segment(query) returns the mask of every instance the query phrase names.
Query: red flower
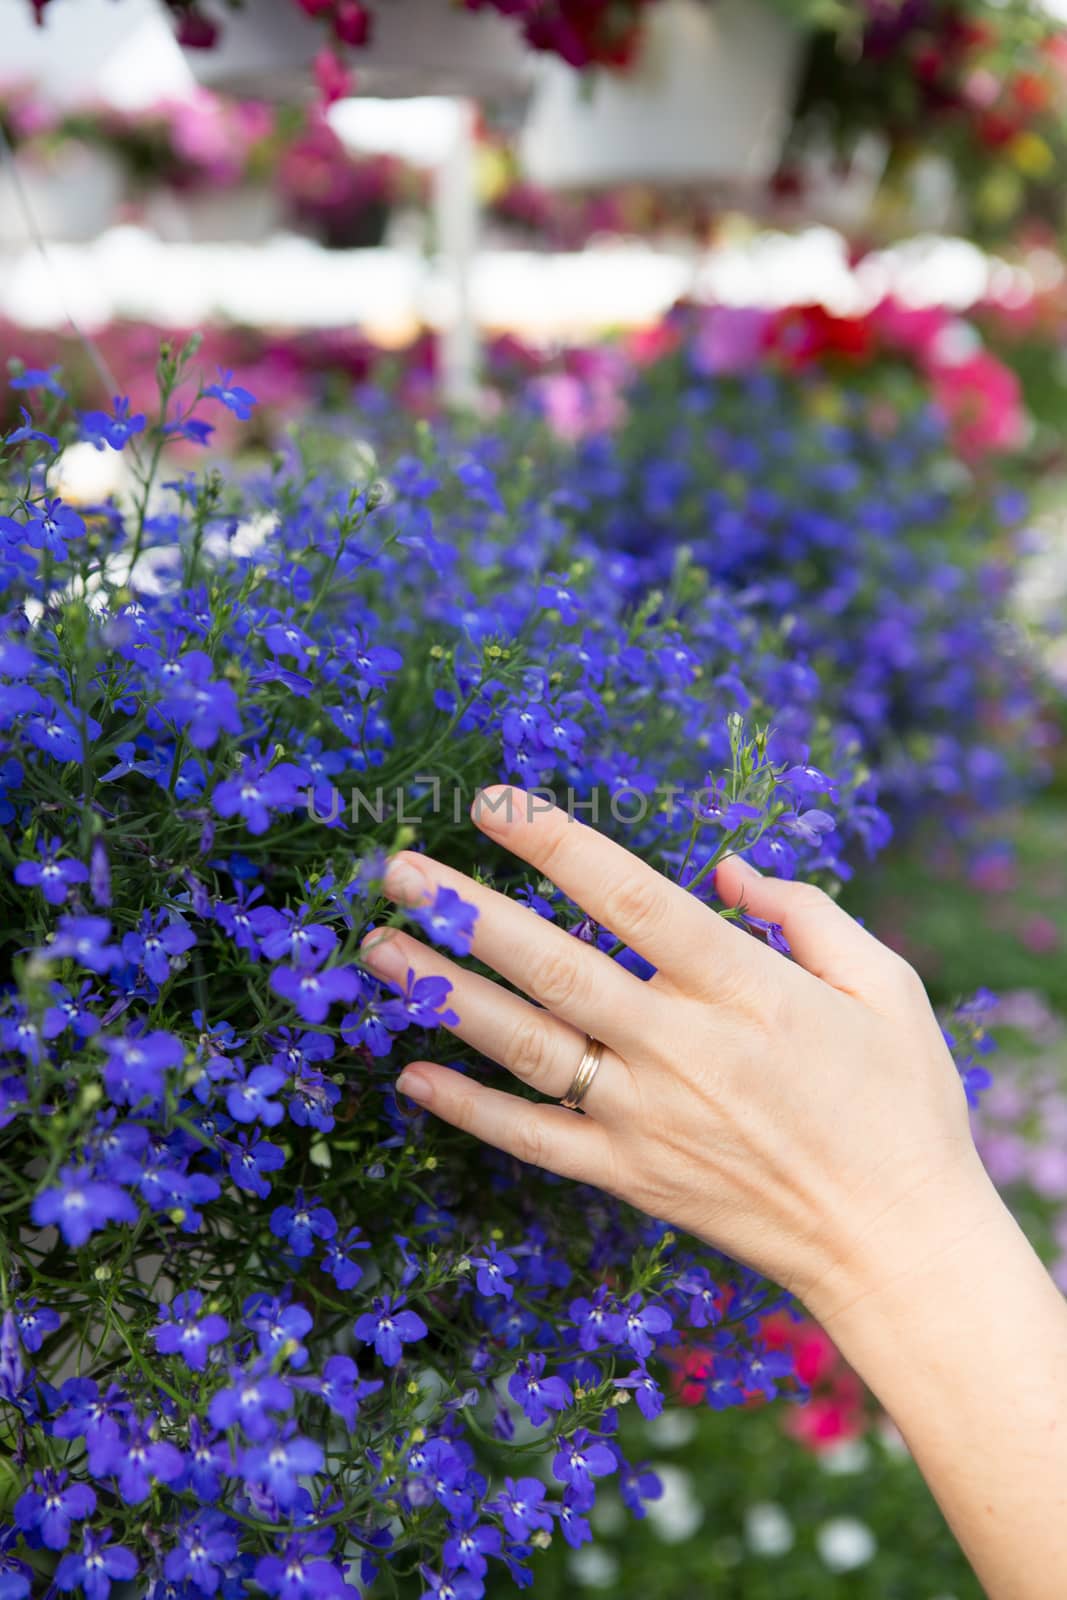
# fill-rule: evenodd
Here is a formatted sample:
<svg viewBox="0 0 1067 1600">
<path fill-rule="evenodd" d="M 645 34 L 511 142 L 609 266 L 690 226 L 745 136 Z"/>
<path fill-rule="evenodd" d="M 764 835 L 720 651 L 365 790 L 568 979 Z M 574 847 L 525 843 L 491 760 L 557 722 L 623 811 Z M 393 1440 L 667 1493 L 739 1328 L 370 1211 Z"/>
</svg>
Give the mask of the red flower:
<svg viewBox="0 0 1067 1600">
<path fill-rule="evenodd" d="M 869 359 L 875 352 L 875 340 L 869 319 L 860 317 L 839 317 L 819 305 L 792 307 L 780 314 L 773 332 L 773 345 L 796 366 L 803 367 L 827 356 L 840 356 L 857 362 Z"/>
</svg>

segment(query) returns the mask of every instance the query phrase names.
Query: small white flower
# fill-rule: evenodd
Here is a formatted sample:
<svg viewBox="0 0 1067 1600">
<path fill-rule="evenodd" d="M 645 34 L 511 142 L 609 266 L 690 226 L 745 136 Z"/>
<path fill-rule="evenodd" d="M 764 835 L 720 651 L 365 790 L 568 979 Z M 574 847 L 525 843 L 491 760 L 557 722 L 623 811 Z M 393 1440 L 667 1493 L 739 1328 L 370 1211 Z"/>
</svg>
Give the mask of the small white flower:
<svg viewBox="0 0 1067 1600">
<path fill-rule="evenodd" d="M 704 1520 L 704 1508 L 694 1494 L 691 1475 L 674 1465 L 654 1463 L 653 1469 L 662 1482 L 663 1494 L 659 1500 L 650 1501 L 647 1506 L 647 1519 L 660 1539 L 668 1543 L 681 1543 L 693 1536 Z"/>
<path fill-rule="evenodd" d="M 746 1510 L 744 1522 L 744 1534 L 746 1542 L 755 1554 L 768 1557 L 781 1556 L 790 1550 L 794 1543 L 794 1533 L 791 1521 L 787 1513 L 780 1505 L 773 1503 L 756 1503 Z"/>
<path fill-rule="evenodd" d="M 834 1572 L 845 1572 L 857 1569 L 869 1562 L 876 1552 L 877 1544 L 873 1534 L 866 1525 L 853 1518 L 842 1517 L 829 1520 L 818 1529 L 816 1535 L 816 1546 L 821 1559 L 828 1569 Z"/>
<path fill-rule="evenodd" d="M 689 1443 L 697 1431 L 697 1420 L 690 1409 L 676 1407 L 666 1410 L 646 1424 L 645 1429 L 646 1435 L 655 1446 L 661 1449 L 679 1448 Z"/>
<path fill-rule="evenodd" d="M 832 1475 L 847 1475 L 864 1471 L 869 1466 L 871 1458 L 870 1448 L 864 1439 L 857 1438 L 848 1440 L 844 1440 L 820 1453 L 819 1461 L 824 1471 Z"/>
<path fill-rule="evenodd" d="M 584 1546 L 570 1554 L 567 1562 L 568 1570 L 576 1582 L 584 1587 L 604 1589 L 612 1588 L 616 1583 L 619 1573 L 619 1563 L 611 1553 L 600 1546 L 593 1544 Z"/>
</svg>

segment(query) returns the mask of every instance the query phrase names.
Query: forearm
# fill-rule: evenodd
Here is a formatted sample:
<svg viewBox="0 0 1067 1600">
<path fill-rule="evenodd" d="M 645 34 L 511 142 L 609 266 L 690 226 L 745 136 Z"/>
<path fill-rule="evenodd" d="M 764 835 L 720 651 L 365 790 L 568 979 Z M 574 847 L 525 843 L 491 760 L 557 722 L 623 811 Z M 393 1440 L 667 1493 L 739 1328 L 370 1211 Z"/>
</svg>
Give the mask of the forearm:
<svg viewBox="0 0 1067 1600">
<path fill-rule="evenodd" d="M 968 1557 L 993 1600 L 1055 1600 L 1067 1593 L 1067 1305 L 985 1176 L 936 1196 L 917 1196 L 913 1213 L 900 1206 L 865 1250 L 866 1270 L 822 1286 L 812 1309 L 897 1424 Z"/>
</svg>

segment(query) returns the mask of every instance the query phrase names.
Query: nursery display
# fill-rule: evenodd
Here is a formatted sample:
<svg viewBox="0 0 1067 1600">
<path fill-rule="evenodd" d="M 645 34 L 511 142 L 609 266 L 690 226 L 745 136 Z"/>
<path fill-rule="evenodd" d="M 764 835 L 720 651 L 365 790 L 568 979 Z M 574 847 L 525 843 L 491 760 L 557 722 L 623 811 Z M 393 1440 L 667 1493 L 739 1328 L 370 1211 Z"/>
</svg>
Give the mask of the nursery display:
<svg viewBox="0 0 1067 1600">
<path fill-rule="evenodd" d="M 625 1408 L 654 1418 L 686 1347 L 711 1353 L 696 1388 L 715 1410 L 805 1388 L 782 1328 L 782 1292 L 606 1197 L 492 1156 L 396 1100 L 395 1074 L 449 1014 L 447 986 L 434 979 L 383 988 L 359 962 L 362 937 L 390 915 L 379 888 L 387 852 L 422 844 L 643 973 L 641 960 L 472 830 L 467 814 L 481 786 L 498 780 L 551 790 L 713 904 L 715 862 L 738 848 L 776 872 L 841 882 L 888 838 L 881 771 L 892 751 L 849 697 L 865 639 L 881 686 L 887 637 L 911 642 L 894 653 L 893 693 L 910 738 L 906 785 L 890 770 L 889 805 L 952 786 L 937 776 L 969 750 L 970 685 L 951 705 L 961 741 L 948 751 L 937 700 L 921 754 L 922 698 L 904 685 L 930 681 L 923 608 L 952 593 L 963 617 L 954 656 L 1013 690 L 992 592 L 983 629 L 968 614 L 969 568 L 953 532 L 926 553 L 910 628 L 857 627 L 847 674 L 807 641 L 803 589 L 774 610 L 651 516 L 638 550 L 605 550 L 602 533 L 611 471 L 620 507 L 631 491 L 624 475 L 579 446 L 572 481 L 539 470 L 568 456 L 531 413 L 498 432 L 381 426 L 407 438 L 376 455 L 347 428 L 276 451 L 257 468 L 192 476 L 169 451 L 207 442 L 217 415 L 252 416 L 256 397 L 234 373 L 199 374 L 195 343 L 160 354 L 158 403 L 141 410 L 122 397 L 70 417 L 57 370 L 15 370 L 23 419 L 3 440 L 0 852 L 7 980 L 0 1019 L 0 1430 L 0 1582 L 14 1600 L 47 1583 L 97 1599 L 129 1579 L 134 1594 L 338 1594 L 381 1582 L 406 1594 L 474 1600 L 505 1571 L 524 1584 L 545 1544 L 584 1545 L 599 1483 L 637 1511 L 660 1487 L 618 1423 Z M 922 410 L 853 426 L 835 449 L 862 507 L 855 462 L 908 488 L 949 454 Z M 123 456 L 134 488 L 122 503 L 71 504 L 55 492 L 48 463 L 75 438 Z M 454 954 L 469 952 L 473 911 L 445 892 L 411 921 Z M 981 1008 L 965 1006 L 952 1026 L 969 1095 L 983 1087 Z M 855 547 L 852 585 L 879 588 L 873 545 L 907 544 L 903 517 Z M 823 423 L 799 451 L 825 477 Z M 447 1058 L 479 1075 L 486 1065 L 453 1040 Z M 781 946 L 779 931 L 741 914 L 753 934 Z M 374 392 L 363 391 L 361 417 L 374 432 Z"/>
<path fill-rule="evenodd" d="M 102 104 L 57 108 L 23 84 L 0 87 L 0 129 L 16 157 L 21 182 L 29 187 L 33 219 L 45 237 L 90 237 L 120 220 L 138 219 L 168 240 L 235 239 L 257 243 L 280 226 L 306 232 L 330 248 L 355 248 L 380 243 L 391 212 L 427 203 L 426 176 L 394 156 L 351 152 L 330 126 L 320 108 L 227 97 L 205 90 L 133 112 Z M 101 164 L 112 180 L 102 196 L 90 187 L 72 219 L 67 191 L 71 172 L 85 184 L 84 168 Z M 3 197 L 16 236 L 25 229 L 13 196 Z"/>
<path fill-rule="evenodd" d="M 1021 641 L 993 646 L 994 618 L 1009 585 L 1014 533 L 1025 521 L 1026 501 L 1018 490 L 988 481 L 989 452 L 1017 435 L 1022 416 L 1011 372 L 991 361 L 992 398 L 982 399 L 983 356 L 974 351 L 960 372 L 920 354 L 948 324 L 941 314 L 911 316 L 888 304 L 867 318 L 835 319 L 816 307 L 778 314 L 722 308 L 682 310 L 662 326 L 626 391 L 623 419 L 590 428 L 563 472 L 567 490 L 581 504 L 583 525 L 623 568 L 633 586 L 670 585 L 678 564 L 692 562 L 754 613 L 785 627 L 794 672 L 831 684 L 842 717 L 878 771 L 883 796 L 915 819 L 932 807 L 960 819 L 999 807 L 1015 791 L 1014 756 L 1040 738 Z M 954 414 L 958 425 L 951 444 L 945 425 Z"/>
<path fill-rule="evenodd" d="M 863 147 L 872 142 L 878 148 L 880 191 L 853 221 L 859 235 L 892 237 L 923 228 L 946 228 L 1012 247 L 1023 229 L 1058 238 L 1067 223 L 1057 177 L 1067 156 L 1067 65 L 1061 24 L 1037 0 L 1010 0 L 1004 5 L 977 0 L 871 0 L 851 8 L 850 26 L 817 32 L 813 37 L 797 99 L 791 142 L 776 183 L 783 194 L 800 194 L 802 215 L 805 190 L 812 178 L 811 154 L 830 146 L 839 158 L 828 183 L 831 191 L 846 186 Z"/>
</svg>

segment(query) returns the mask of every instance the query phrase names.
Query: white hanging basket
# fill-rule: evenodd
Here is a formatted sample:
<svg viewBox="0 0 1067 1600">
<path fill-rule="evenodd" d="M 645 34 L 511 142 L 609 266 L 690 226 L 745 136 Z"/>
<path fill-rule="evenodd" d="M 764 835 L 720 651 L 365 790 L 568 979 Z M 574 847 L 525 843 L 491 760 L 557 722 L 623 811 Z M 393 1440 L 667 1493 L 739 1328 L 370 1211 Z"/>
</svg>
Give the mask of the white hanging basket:
<svg viewBox="0 0 1067 1600">
<path fill-rule="evenodd" d="M 91 241 L 116 222 L 124 196 L 124 176 L 118 164 L 106 153 L 71 142 L 41 162 L 19 153 L 15 159 L 18 171 L 18 186 L 9 167 L 0 164 L 0 238 L 7 242 L 31 240 L 35 228 L 44 239 L 65 242 Z"/>
<path fill-rule="evenodd" d="M 788 128 L 804 36 L 761 0 L 656 0 L 645 11 L 644 36 L 638 60 L 628 72 L 599 72 L 587 77 L 553 59 L 539 65 L 538 85 L 519 148 L 524 171 L 535 183 L 558 188 L 600 187 L 629 182 L 752 184 L 766 180 L 775 170 Z"/>
<path fill-rule="evenodd" d="M 431 94 L 452 94 L 488 98 L 514 94 L 526 88 L 532 68 L 516 25 L 494 11 L 470 12 L 445 0 L 383 0 L 374 10 L 372 43 L 349 53 L 360 95 L 403 97 Z M 327 41 L 327 32 L 289 0 L 243 0 L 239 8 L 221 13 L 222 37 L 212 50 L 186 50 L 186 57 L 199 83 L 219 91 L 282 99 L 313 92 L 312 61 Z"/>
<path fill-rule="evenodd" d="M 266 186 L 251 185 L 237 189 L 184 194 L 164 189 L 154 190 L 144 202 L 143 216 L 146 226 L 167 243 L 258 243 L 281 229 L 282 207 L 275 192 Z"/>
</svg>

